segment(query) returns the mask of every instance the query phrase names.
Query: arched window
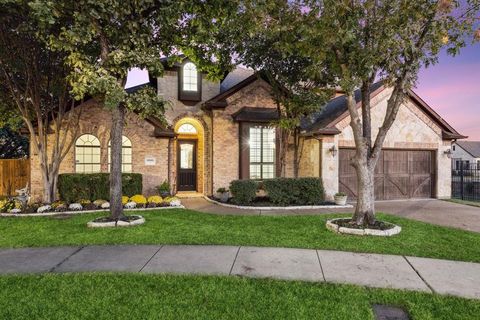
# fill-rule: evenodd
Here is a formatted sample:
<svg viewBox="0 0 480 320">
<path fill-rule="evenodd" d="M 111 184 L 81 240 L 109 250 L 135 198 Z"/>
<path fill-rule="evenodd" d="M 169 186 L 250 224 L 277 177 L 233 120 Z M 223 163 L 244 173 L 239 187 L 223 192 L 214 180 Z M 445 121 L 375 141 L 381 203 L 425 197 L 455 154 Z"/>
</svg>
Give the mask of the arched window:
<svg viewBox="0 0 480 320">
<path fill-rule="evenodd" d="M 132 144 L 130 140 L 126 136 L 122 136 L 122 172 L 128 173 L 132 172 Z M 108 171 L 110 171 L 111 157 L 111 143 L 109 140 L 108 149 Z"/>
<path fill-rule="evenodd" d="M 80 173 L 95 173 L 101 171 L 100 160 L 100 143 L 98 139 L 94 136 L 90 134 L 86 134 L 81 136 L 76 140 L 75 147 L 75 172 Z"/>
<path fill-rule="evenodd" d="M 190 91 L 197 92 L 198 90 L 198 80 L 197 69 L 196 67 L 193 63 L 189 62 L 183 66 L 183 90 L 186 91 Z"/>
<path fill-rule="evenodd" d="M 194 126 L 188 123 L 187 123 L 180 125 L 180 127 L 178 129 L 178 133 L 189 134 L 196 134 L 197 132 L 197 131 Z"/>
</svg>

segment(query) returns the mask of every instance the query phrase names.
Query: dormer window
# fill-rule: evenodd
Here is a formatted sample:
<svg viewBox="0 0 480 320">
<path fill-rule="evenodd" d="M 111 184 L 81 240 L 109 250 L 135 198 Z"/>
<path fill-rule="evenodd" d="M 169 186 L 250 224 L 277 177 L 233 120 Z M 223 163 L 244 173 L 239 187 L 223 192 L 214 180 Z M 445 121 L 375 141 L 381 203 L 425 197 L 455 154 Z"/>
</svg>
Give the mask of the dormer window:
<svg viewBox="0 0 480 320">
<path fill-rule="evenodd" d="M 188 61 L 181 65 L 180 68 L 178 77 L 179 79 L 179 100 L 188 101 L 201 101 L 201 75 L 198 71 L 196 66 L 192 62 Z"/>
<path fill-rule="evenodd" d="M 195 92 L 199 90 L 197 86 L 198 82 L 197 75 L 197 71 L 196 67 L 193 63 L 189 62 L 183 66 L 183 90 L 186 91 L 191 91 Z"/>
</svg>

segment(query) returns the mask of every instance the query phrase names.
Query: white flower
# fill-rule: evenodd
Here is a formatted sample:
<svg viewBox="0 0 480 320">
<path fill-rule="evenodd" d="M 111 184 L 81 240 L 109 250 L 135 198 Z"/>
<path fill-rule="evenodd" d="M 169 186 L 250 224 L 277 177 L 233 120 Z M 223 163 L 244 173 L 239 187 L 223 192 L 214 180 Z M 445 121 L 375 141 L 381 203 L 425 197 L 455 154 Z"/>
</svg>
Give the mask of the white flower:
<svg viewBox="0 0 480 320">
<path fill-rule="evenodd" d="M 180 200 L 176 199 L 174 201 L 173 199 L 170 203 L 170 206 L 175 207 L 181 206 L 181 204 Z"/>
<path fill-rule="evenodd" d="M 15 208 L 9 211 L 11 212 L 8 213 L 18 214 L 16 213 L 21 213 L 21 209 Z"/>
<path fill-rule="evenodd" d="M 132 201 L 127 203 L 126 202 L 125 207 L 127 209 L 132 209 L 136 208 L 136 203 Z"/>
<path fill-rule="evenodd" d="M 37 213 L 42 213 L 50 211 L 53 208 L 49 205 L 46 205 L 42 206 L 37 209 Z"/>
<path fill-rule="evenodd" d="M 79 203 L 74 203 L 70 204 L 68 208 L 73 211 L 78 211 L 83 210 L 83 206 Z"/>
<path fill-rule="evenodd" d="M 105 209 L 109 209 L 110 207 L 110 203 L 108 202 L 106 202 L 102 204 L 101 207 L 101 208 Z"/>
</svg>

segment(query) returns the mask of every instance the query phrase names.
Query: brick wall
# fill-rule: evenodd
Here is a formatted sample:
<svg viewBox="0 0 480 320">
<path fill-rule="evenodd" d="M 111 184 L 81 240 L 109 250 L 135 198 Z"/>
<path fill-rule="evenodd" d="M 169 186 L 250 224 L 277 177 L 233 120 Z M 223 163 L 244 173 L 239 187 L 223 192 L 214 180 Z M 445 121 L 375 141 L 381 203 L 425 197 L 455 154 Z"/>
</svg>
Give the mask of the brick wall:
<svg viewBox="0 0 480 320">
<path fill-rule="evenodd" d="M 126 118 L 126 124 L 124 130 L 124 135 L 130 139 L 132 143 L 132 171 L 143 175 L 144 194 L 149 195 L 155 193 L 155 187 L 168 178 L 168 139 L 161 139 L 153 137 L 153 133 L 154 127 L 146 121 L 141 119 L 136 114 L 128 114 Z M 108 144 L 110 137 L 111 118 L 110 112 L 97 104 L 92 100 L 83 106 L 82 116 L 79 125 L 79 131 L 77 137 L 87 133 L 95 136 L 99 139 L 101 147 L 101 172 L 108 172 Z M 31 182 L 32 194 L 36 200 L 41 199 L 42 193 L 42 179 L 38 155 L 32 151 L 31 156 Z M 62 163 L 60 169 L 60 173 L 75 173 L 75 147 L 72 147 Z M 152 166 L 145 166 L 145 157 L 155 157 L 157 163 Z M 49 139 L 49 145 L 53 144 L 53 134 Z M 72 137 L 67 138 L 70 142 Z"/>
</svg>

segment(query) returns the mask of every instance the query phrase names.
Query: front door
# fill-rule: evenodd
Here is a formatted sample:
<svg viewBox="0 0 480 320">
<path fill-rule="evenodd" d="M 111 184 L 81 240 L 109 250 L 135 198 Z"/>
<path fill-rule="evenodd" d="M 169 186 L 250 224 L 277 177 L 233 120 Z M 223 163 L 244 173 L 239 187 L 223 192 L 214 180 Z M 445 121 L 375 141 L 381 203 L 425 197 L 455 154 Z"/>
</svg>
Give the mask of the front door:
<svg viewBox="0 0 480 320">
<path fill-rule="evenodd" d="M 197 178 L 196 165 L 197 160 L 196 157 L 196 141 L 188 140 L 178 140 L 178 157 L 177 161 L 178 183 L 178 191 L 196 191 Z"/>
</svg>

